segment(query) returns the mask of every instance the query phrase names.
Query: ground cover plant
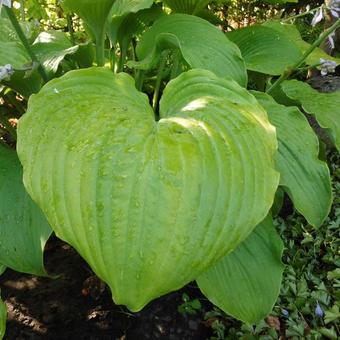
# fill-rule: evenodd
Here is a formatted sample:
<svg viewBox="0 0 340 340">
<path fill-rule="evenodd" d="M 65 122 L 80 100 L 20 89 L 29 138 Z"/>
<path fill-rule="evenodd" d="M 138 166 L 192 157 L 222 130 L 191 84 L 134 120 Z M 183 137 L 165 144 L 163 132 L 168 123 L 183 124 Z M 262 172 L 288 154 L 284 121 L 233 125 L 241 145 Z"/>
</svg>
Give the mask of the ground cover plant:
<svg viewBox="0 0 340 340">
<path fill-rule="evenodd" d="M 330 172 L 323 155 L 329 149 L 339 149 L 340 92 L 320 93 L 303 81 L 307 70 L 319 68 L 322 74 L 334 71 L 339 59 L 326 54 L 319 46 L 327 41 L 332 50 L 336 43 L 336 30 L 340 25 L 338 0 L 308 11 L 303 16 L 315 13 L 313 25 L 331 16 L 331 22 L 314 42 L 308 43 L 302 39 L 292 17 L 274 18 L 248 27 L 224 31 L 220 16 L 216 15 L 208 1 L 192 1 L 64 0 L 55 12 L 37 1 L 18 2 L 3 1 L 0 20 L 1 141 L 0 150 L 0 262 L 4 271 L 6 267 L 26 273 L 47 276 L 43 261 L 44 246 L 52 232 L 75 248 L 91 267 L 95 274 L 109 286 L 114 302 L 134 312 L 140 311 L 151 301 L 195 281 L 206 298 L 229 315 L 248 324 L 254 324 L 270 313 L 279 294 L 284 267 L 281 259 L 284 247 L 281 237 L 291 232 L 294 253 L 294 232 L 273 220 L 282 207 L 283 197 L 287 195 L 306 222 L 309 236 L 319 232 L 330 211 L 333 200 Z M 5 332 L 6 308 L 1 304 L 1 335 Z M 321 311 L 328 304 L 320 298 L 315 298 Z M 337 319 L 338 304 L 333 305 L 330 314 Z M 59 11 L 60 18 L 51 22 L 50 18 Z M 196 309 L 185 297 L 186 307 Z M 334 328 L 325 327 L 324 332 L 337 332 Z M 39 27 L 34 19 L 44 24 Z"/>
</svg>

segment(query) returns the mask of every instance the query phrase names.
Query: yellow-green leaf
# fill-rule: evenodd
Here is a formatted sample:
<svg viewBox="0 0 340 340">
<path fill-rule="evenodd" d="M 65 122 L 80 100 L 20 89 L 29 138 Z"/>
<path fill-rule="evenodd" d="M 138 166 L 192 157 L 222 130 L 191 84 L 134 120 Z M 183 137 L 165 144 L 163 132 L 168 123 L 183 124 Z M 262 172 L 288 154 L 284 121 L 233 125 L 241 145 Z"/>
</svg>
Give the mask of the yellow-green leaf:
<svg viewBox="0 0 340 340">
<path fill-rule="evenodd" d="M 31 97 L 27 113 L 20 119 L 18 129 L 18 152 L 24 168 L 24 182 L 28 191 L 44 212 L 57 235 L 75 247 L 101 279 L 109 284 L 116 304 L 126 304 L 131 311 L 138 311 L 154 298 L 180 288 L 195 278 L 217 260 L 237 246 L 267 214 L 272 204 L 279 180 L 278 174 L 274 169 L 274 156 L 277 146 L 275 131 L 268 121 L 266 113 L 252 95 L 234 81 L 219 78 L 207 70 L 190 70 L 169 83 L 164 92 L 160 105 L 160 119 L 157 123 L 146 95 L 137 91 L 133 78 L 124 73 L 114 74 L 103 67 L 71 72 L 46 84 L 39 94 Z"/>
</svg>

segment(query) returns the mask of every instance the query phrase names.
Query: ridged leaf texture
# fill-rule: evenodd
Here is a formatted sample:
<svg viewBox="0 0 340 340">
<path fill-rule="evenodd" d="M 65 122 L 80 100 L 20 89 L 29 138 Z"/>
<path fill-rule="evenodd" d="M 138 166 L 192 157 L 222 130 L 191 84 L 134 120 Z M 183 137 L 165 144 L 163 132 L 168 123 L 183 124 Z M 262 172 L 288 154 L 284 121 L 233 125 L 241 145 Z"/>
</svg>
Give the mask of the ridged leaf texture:
<svg viewBox="0 0 340 340">
<path fill-rule="evenodd" d="M 198 285 L 204 295 L 212 302 L 228 314 L 242 321 L 250 324 L 254 324 L 262 319 L 271 312 L 274 305 L 279 294 L 284 266 L 281 261 L 283 249 L 283 244 L 273 224 L 272 218 L 269 215 L 264 221 L 259 224 L 247 239 L 243 242 L 230 254 L 224 257 L 200 276 L 197 280 Z"/>
<path fill-rule="evenodd" d="M 269 123 L 265 112 L 252 95 L 233 81 L 219 78 L 209 71 L 193 70 L 183 74 L 168 84 L 160 104 L 160 119 L 157 123 L 146 95 L 136 90 L 133 78 L 124 73 L 114 74 L 102 68 L 73 71 L 48 83 L 39 94 L 30 98 L 28 111 L 20 120 L 18 128 L 18 152 L 24 168 L 24 183 L 29 193 L 42 209 L 59 237 L 70 243 L 87 261 L 98 276 L 109 284 L 115 303 L 126 305 L 131 311 L 138 311 L 153 299 L 183 286 L 192 280 L 219 258 L 236 247 L 268 213 L 279 181 L 278 174 L 274 169 L 274 156 L 277 146 L 275 130 Z"/>
<path fill-rule="evenodd" d="M 279 75 L 283 73 L 287 67 L 297 62 L 302 56 L 300 49 L 296 45 L 296 44 L 288 39 L 285 34 L 265 26 L 254 25 L 254 26 L 238 29 L 227 33 L 227 37 L 232 41 L 240 48 L 242 56 L 246 63 L 247 69 L 270 75 Z"/>
<path fill-rule="evenodd" d="M 297 210 L 306 218 L 309 223 L 315 227 L 319 227 L 323 222 L 329 213 L 332 202 L 332 195 L 330 174 L 326 163 L 318 159 L 319 151 L 319 144 L 318 139 L 305 117 L 299 109 L 295 107 L 286 107 L 275 102 L 269 95 L 258 92 L 253 92 L 260 104 L 266 109 L 270 121 L 276 128 L 279 147 L 276 159 L 277 168 L 280 173 L 280 183 L 291 198 Z"/>
<path fill-rule="evenodd" d="M 45 217 L 39 208 L 32 200 L 27 193 L 22 182 L 22 167 L 15 152 L 0 145 L 0 263 L 17 271 L 39 275 L 47 275 L 44 268 L 43 261 L 43 249 L 52 231 L 47 222 Z"/>
<path fill-rule="evenodd" d="M 183 57 L 191 68 L 199 68 L 206 69 L 213 72 L 220 77 L 230 77 L 237 81 L 241 86 L 246 86 L 247 82 L 247 75 L 245 65 L 238 47 L 232 42 L 217 28 L 205 20 L 194 16 L 183 14 L 175 14 L 168 16 L 164 16 L 155 22 L 153 26 L 144 33 L 137 47 L 137 55 L 139 60 L 152 59 L 152 55 L 158 55 L 160 50 L 168 48 L 179 49 Z"/>
<path fill-rule="evenodd" d="M 180 13 L 191 14 L 195 14 L 197 13 L 206 7 L 211 1 L 212 0 L 165 0 L 164 3 L 175 12 Z"/>
<path fill-rule="evenodd" d="M 289 24 L 278 21 L 267 21 L 261 25 L 269 27 L 285 35 L 290 41 L 295 43 L 298 48 L 300 49 L 301 53 L 305 53 L 312 45 L 303 40 L 299 31 L 297 27 L 293 24 Z M 321 58 L 336 61 L 338 65 L 340 62 L 340 58 L 336 58 L 331 56 L 318 47 L 313 50 L 313 52 L 307 57 L 305 62 L 309 65 L 314 65 L 319 63 Z"/>
<path fill-rule="evenodd" d="M 304 111 L 314 116 L 321 127 L 327 129 L 330 133 L 338 150 L 340 150 L 340 90 L 330 93 L 321 93 L 314 89 L 309 85 L 307 83 L 296 80 L 282 82 L 282 88 L 285 94 L 290 98 L 300 103 Z"/>
</svg>

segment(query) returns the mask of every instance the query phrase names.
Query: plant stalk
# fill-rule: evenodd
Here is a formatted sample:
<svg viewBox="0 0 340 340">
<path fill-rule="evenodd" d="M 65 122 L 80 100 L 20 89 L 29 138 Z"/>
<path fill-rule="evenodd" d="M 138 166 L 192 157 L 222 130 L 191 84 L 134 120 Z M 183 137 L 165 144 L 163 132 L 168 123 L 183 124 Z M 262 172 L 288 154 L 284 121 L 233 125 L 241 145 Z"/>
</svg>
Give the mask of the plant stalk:
<svg viewBox="0 0 340 340">
<path fill-rule="evenodd" d="M 99 34 L 96 38 L 96 56 L 97 66 L 99 66 L 101 67 L 105 65 L 105 30 L 103 30 L 100 35 Z"/>
<path fill-rule="evenodd" d="M 318 10 L 324 6 L 325 5 L 320 5 L 322 6 L 319 6 L 315 8 L 305 12 L 292 16 L 282 19 L 281 22 L 284 22 L 282 23 L 293 20 L 297 18 L 305 16 Z"/>
<path fill-rule="evenodd" d="M 163 71 L 166 65 L 168 53 L 165 53 L 161 58 L 157 76 L 155 87 L 152 104 L 155 114 L 157 110 L 159 97 L 161 84 L 162 82 L 163 75 Z"/>
<path fill-rule="evenodd" d="M 5 10 L 7 15 L 11 22 L 21 42 L 25 48 L 31 59 L 34 63 L 37 63 L 38 67 L 38 71 L 40 74 L 42 78 L 45 83 L 48 82 L 49 78 L 45 69 L 40 62 L 34 53 L 31 47 L 29 42 L 26 37 L 14 13 L 12 9 L 12 8 L 5 6 Z"/>
<path fill-rule="evenodd" d="M 21 21 L 24 22 L 25 22 L 25 5 L 24 7 L 25 3 L 24 5 L 25 0 L 20 0 L 20 9 Z"/>
<path fill-rule="evenodd" d="M 68 14 L 67 17 L 67 22 L 68 30 L 70 34 L 71 41 L 73 46 L 75 46 L 76 42 L 75 44 L 75 39 L 73 25 L 72 15 Z"/>
<path fill-rule="evenodd" d="M 323 32 L 320 36 L 310 47 L 296 63 L 291 67 L 287 68 L 284 72 L 274 83 L 266 92 L 269 94 L 275 89 L 284 81 L 289 78 L 289 76 L 303 64 L 307 58 L 316 48 L 320 46 L 327 37 L 334 31 L 338 28 L 340 27 L 340 19 L 338 19 L 334 24 Z"/>
</svg>

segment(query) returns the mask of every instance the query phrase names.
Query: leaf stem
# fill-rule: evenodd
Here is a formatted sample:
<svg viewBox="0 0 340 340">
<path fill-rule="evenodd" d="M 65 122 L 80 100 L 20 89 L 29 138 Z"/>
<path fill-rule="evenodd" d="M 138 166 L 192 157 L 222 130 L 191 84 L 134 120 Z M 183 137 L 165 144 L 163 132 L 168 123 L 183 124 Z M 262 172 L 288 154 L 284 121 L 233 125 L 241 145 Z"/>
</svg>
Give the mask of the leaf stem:
<svg viewBox="0 0 340 340">
<path fill-rule="evenodd" d="M 318 10 L 324 6 L 325 5 L 320 5 L 322 6 L 319 6 L 315 8 L 305 12 L 292 16 L 282 19 L 281 22 L 284 22 L 282 23 L 293 20 L 297 18 L 305 16 Z"/>
<path fill-rule="evenodd" d="M 340 19 L 338 19 L 334 24 L 323 32 L 320 36 L 309 48 L 303 55 L 293 66 L 286 69 L 283 73 L 266 92 L 269 94 L 275 89 L 284 81 L 289 78 L 290 75 L 304 63 L 307 58 L 316 48 L 320 46 L 325 39 L 334 31 L 338 28 L 340 27 Z"/>
<path fill-rule="evenodd" d="M 30 57 L 35 64 L 36 62 L 38 66 L 38 70 L 44 82 L 48 82 L 49 78 L 43 66 L 38 59 L 34 53 L 31 47 L 29 42 L 26 37 L 14 13 L 12 9 L 6 6 L 4 6 L 7 15 L 13 26 L 21 42 L 25 48 Z"/>
<path fill-rule="evenodd" d="M 167 52 L 162 55 L 160 62 L 157 76 L 154 93 L 153 97 L 152 106 L 154 110 L 155 114 L 157 112 L 160 89 L 162 81 L 163 75 L 163 71 L 166 65 L 168 54 L 168 52 Z"/>
<path fill-rule="evenodd" d="M 71 41 L 73 46 L 75 46 L 76 42 L 75 44 L 75 39 L 73 25 L 72 15 L 68 14 L 67 17 L 67 21 L 68 31 L 70 34 Z"/>
<path fill-rule="evenodd" d="M 105 30 L 103 30 L 96 38 L 96 56 L 97 66 L 101 66 L 100 67 L 105 65 Z"/>
</svg>

